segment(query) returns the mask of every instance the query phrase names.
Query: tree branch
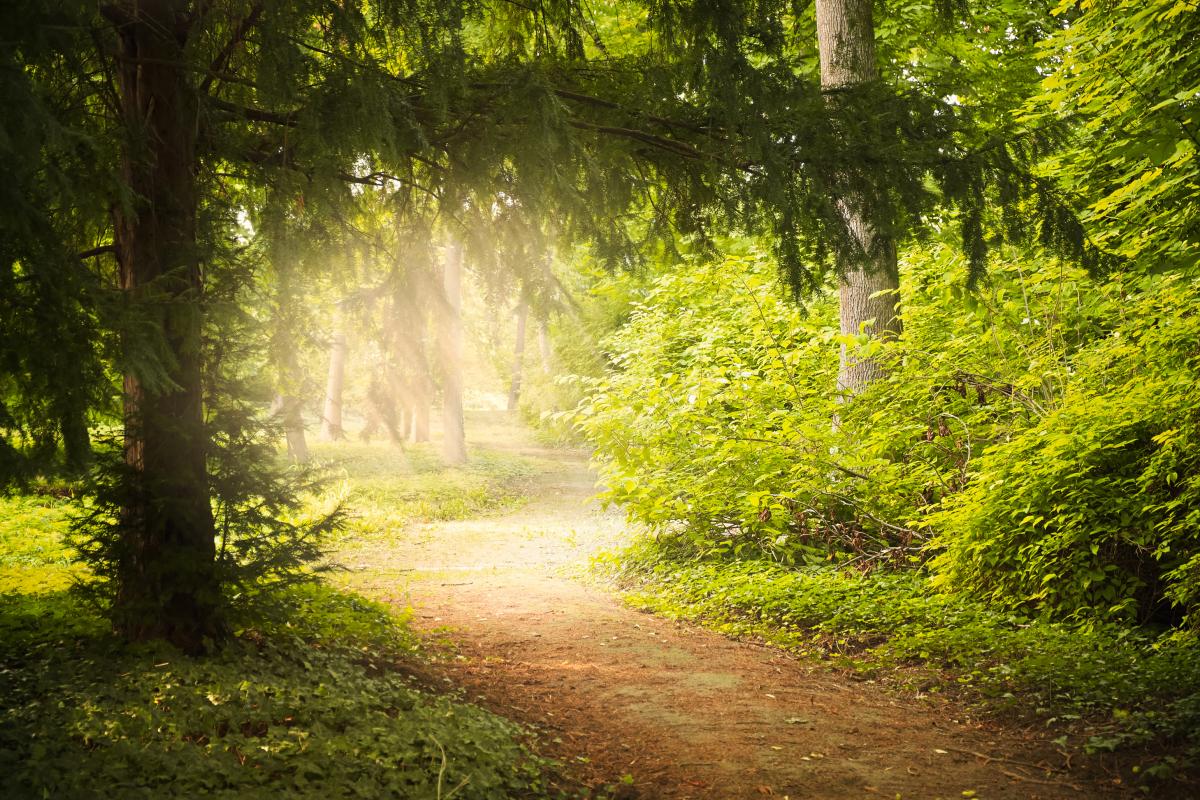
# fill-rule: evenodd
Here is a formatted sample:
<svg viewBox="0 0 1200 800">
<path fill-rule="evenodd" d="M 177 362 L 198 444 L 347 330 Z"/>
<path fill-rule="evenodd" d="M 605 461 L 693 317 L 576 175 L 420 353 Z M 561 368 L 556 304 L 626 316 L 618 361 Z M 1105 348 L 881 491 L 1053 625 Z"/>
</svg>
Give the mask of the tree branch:
<svg viewBox="0 0 1200 800">
<path fill-rule="evenodd" d="M 239 21 L 235 27 L 232 36 L 212 63 L 209 69 L 211 74 L 201 82 L 200 89 L 203 93 L 207 93 L 211 87 L 214 77 L 222 71 L 229 57 L 237 46 L 243 42 L 247 33 L 256 25 L 263 11 L 263 3 L 259 2 L 253 7 L 248 16 Z"/>
<path fill-rule="evenodd" d="M 88 258 L 110 253 L 116 255 L 118 251 L 116 244 L 110 244 L 97 247 L 78 253 L 76 257 L 81 260 Z"/>
<path fill-rule="evenodd" d="M 248 120 L 262 122 L 290 127 L 295 127 L 297 122 L 294 116 L 297 112 L 280 112 L 249 108 L 232 103 L 211 96 L 207 98 L 208 102 L 217 108 Z"/>
</svg>

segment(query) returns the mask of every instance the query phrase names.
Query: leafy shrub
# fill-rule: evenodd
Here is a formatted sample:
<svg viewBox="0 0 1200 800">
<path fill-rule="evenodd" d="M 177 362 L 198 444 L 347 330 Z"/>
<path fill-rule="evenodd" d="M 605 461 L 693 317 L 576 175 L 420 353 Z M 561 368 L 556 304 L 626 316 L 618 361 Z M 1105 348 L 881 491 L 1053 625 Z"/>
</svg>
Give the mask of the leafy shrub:
<svg viewBox="0 0 1200 800">
<path fill-rule="evenodd" d="M 1082 272 L 1014 252 L 995 263 L 990 282 L 970 294 L 954 251 L 937 244 L 909 252 L 902 263 L 905 334 L 893 344 L 839 334 L 832 301 L 819 297 L 803 310 L 783 301 L 770 260 L 750 256 L 690 267 L 658 280 L 627 326 L 607 341 L 614 367 L 606 377 L 586 382 L 591 392 L 576 414 L 576 423 L 596 447 L 607 500 L 623 504 L 632 520 L 681 538 L 699 556 L 765 554 L 786 566 L 835 562 L 869 572 L 881 565 L 910 566 L 932 558 L 937 587 L 983 598 L 1002 610 L 1088 618 L 1177 621 L 1200 599 L 1200 552 L 1196 452 L 1200 451 L 1200 397 L 1196 397 L 1197 283 L 1172 277 L 1094 285 Z M 837 394 L 838 354 L 842 346 L 882 362 L 888 374 L 848 403 Z"/>
<path fill-rule="evenodd" d="M 1097 618 L 1130 617 L 1178 622 L 1184 609 L 1195 609 L 1200 580 L 1200 399 L 1194 392 L 1200 373 L 1200 317 L 1195 312 L 1195 284 L 1168 278 L 1123 303 L 1121 324 L 1076 358 L 1076 374 L 1055 410 L 990 447 L 979 460 L 971 485 L 935 519 L 945 551 L 933 561 L 939 586 L 972 592 L 999 607 L 1058 608 Z"/>
</svg>

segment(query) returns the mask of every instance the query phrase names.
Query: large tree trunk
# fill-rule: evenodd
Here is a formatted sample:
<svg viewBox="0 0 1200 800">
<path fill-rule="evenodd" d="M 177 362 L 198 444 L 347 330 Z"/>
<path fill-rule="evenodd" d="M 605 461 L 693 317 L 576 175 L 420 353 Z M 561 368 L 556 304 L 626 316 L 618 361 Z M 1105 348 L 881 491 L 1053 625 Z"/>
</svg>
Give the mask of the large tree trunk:
<svg viewBox="0 0 1200 800">
<path fill-rule="evenodd" d="M 210 502 L 203 411 L 201 332 L 201 271 L 196 245 L 197 96 L 186 71 L 174 65 L 184 60 L 182 44 L 189 26 L 190 3 L 173 0 L 149 0 L 104 8 L 118 32 L 120 104 L 127 136 L 122 157 L 123 178 L 137 201 L 131 211 L 119 206 L 113 213 L 120 285 L 137 307 L 160 326 L 167 357 L 162 360 L 169 382 L 135 370 L 124 376 L 125 459 L 131 470 L 131 490 L 121 520 L 124 547 L 117 574 L 118 586 L 113 616 L 115 630 L 134 642 L 165 638 L 188 653 L 203 652 L 205 637 L 220 638 L 226 633 L 219 611 L 219 588 L 215 572 L 214 520 Z"/>
<path fill-rule="evenodd" d="M 847 227 L 865 253 L 877 253 L 868 264 L 840 264 L 841 277 L 839 287 L 840 329 L 842 334 L 856 336 L 865 323 L 874 320 L 865 330 L 874 336 L 894 336 L 901 332 L 897 291 L 899 287 L 895 245 L 890 241 L 879 241 L 872 222 L 860 212 L 858 198 L 846 197 L 839 202 Z M 878 78 L 871 0 L 816 0 L 816 14 L 822 85 L 826 89 L 844 88 Z M 848 399 L 884 374 L 881 368 L 873 359 L 856 359 L 850 349 L 843 345 L 837 388 Z"/>
<path fill-rule="evenodd" d="M 444 459 L 447 464 L 461 464 L 467 462 L 463 420 L 462 377 L 461 355 L 462 349 L 461 310 L 461 276 L 463 251 L 461 242 L 453 238 L 445 248 L 444 284 L 446 304 L 440 339 L 443 398 Z"/>
<path fill-rule="evenodd" d="M 519 303 L 517 311 L 517 322 L 515 346 L 507 408 L 508 412 L 513 412 L 517 409 L 519 401 L 523 368 L 527 321 L 529 308 L 528 298 L 523 295 Z"/>
<path fill-rule="evenodd" d="M 347 356 L 347 340 L 344 333 L 336 332 L 331 341 L 330 365 L 328 374 L 324 408 L 320 438 L 324 441 L 333 441 L 345 438 L 343 429 L 342 408 L 345 365 Z"/>
</svg>

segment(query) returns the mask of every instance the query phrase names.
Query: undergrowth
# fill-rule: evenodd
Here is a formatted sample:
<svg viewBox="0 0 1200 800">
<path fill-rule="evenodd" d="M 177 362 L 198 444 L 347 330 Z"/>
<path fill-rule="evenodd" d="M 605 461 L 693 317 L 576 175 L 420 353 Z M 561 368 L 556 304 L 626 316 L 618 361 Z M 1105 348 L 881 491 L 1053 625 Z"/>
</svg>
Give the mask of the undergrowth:
<svg viewBox="0 0 1200 800">
<path fill-rule="evenodd" d="M 1105 751 L 1154 738 L 1200 739 L 1200 649 L 1193 634 L 1158 628 L 1109 624 L 1075 625 L 992 610 L 980 603 L 933 591 L 924 571 L 877 571 L 870 574 L 819 567 L 786 567 L 768 560 L 690 560 L 673 553 L 667 540 L 642 539 L 624 552 L 599 554 L 591 563 L 592 573 L 617 582 L 629 604 L 667 616 L 698 621 L 726 635 L 758 637 L 860 680 L 878 681 L 934 704 L 949 696 L 974 701 L 978 711 L 1005 711 L 1060 724 L 1066 735 L 1057 742 Z"/>
<path fill-rule="evenodd" d="M 7 798 L 270 797 L 500 798 L 541 794 L 544 762 L 518 742 L 527 732 L 449 693 L 429 693 L 396 660 L 414 654 L 416 639 L 384 606 L 313 585 L 291 591 L 256 620 L 242 620 L 238 639 L 207 658 L 189 658 L 165 644 L 127 645 L 108 634 L 102 621 L 62 592 L 0 597 L 0 690 L 6 711 L 0 718 L 0 794 Z"/>
<path fill-rule="evenodd" d="M 430 685 L 412 671 L 424 656 L 404 617 L 366 598 L 307 583 L 231 606 L 235 639 L 203 658 L 188 657 L 163 642 L 131 646 L 114 637 L 100 614 L 67 589 L 75 578 L 88 579 L 62 538 L 69 522 L 69 503 L 53 494 L 0 498 L 0 796 L 7 798 L 269 797 L 497 798 L 546 796 L 549 762 L 532 752 L 533 733 L 471 704 L 448 685 Z M 536 473 L 529 459 L 479 451 L 465 468 L 446 469 L 433 446 L 385 447 L 344 443 L 314 448 L 318 459 L 345 475 L 338 490 L 311 499 L 310 505 L 344 504 L 352 513 L 351 535 L 379 535 L 417 519 L 459 519 L 520 502 L 513 483 Z"/>
</svg>

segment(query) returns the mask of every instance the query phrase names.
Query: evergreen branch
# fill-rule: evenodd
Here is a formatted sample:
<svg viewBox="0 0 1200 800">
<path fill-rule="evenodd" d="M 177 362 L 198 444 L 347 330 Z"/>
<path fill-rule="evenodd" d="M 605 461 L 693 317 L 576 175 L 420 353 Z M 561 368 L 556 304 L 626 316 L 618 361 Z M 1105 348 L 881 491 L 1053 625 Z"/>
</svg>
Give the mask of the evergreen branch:
<svg viewBox="0 0 1200 800">
<path fill-rule="evenodd" d="M 334 175 L 338 180 L 348 183 L 378 187 L 384 186 L 386 181 L 392 181 L 421 191 L 436 199 L 438 195 L 434 190 L 393 174 L 381 172 L 374 172 L 362 177 L 344 172 L 339 172 Z M 240 156 L 246 162 L 257 165 L 261 165 L 278 159 L 281 167 L 300 173 L 311 180 L 315 170 L 301 168 L 295 164 L 291 156 L 294 150 L 290 148 L 284 153 L 276 154 L 248 148 L 241 151 Z"/>
<path fill-rule="evenodd" d="M 684 129 L 720 141 L 724 141 L 724 137 L 714 133 L 710 128 L 628 109 L 614 102 L 565 90 L 554 90 L 554 94 L 560 97 L 578 102 L 621 111 L 633 117 L 645 119 L 667 127 Z"/>
<path fill-rule="evenodd" d="M 632 117 L 645 119 L 667 127 L 684 129 L 720 141 L 724 141 L 724 137 L 714 133 L 710 128 L 689 123 L 662 117 L 640 111 L 628 109 L 618 103 L 600 98 L 563 89 L 553 89 L 553 93 L 559 97 L 581 103 L 614 110 L 618 110 Z M 469 83 L 467 88 L 480 89 L 511 88 L 511 84 L 499 83 Z"/>
<path fill-rule="evenodd" d="M 634 129 L 597 125 L 572 119 L 569 124 L 575 128 L 635 139 L 676 154 L 698 159 L 714 158 L 691 145 Z"/>
</svg>

